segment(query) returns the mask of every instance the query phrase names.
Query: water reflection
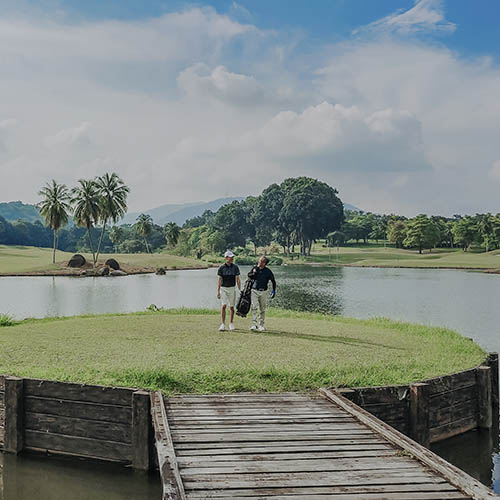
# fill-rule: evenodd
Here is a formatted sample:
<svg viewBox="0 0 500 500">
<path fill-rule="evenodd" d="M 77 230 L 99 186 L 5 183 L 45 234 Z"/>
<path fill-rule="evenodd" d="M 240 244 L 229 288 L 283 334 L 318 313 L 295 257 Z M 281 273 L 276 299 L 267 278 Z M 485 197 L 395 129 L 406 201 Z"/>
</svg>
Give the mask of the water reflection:
<svg viewBox="0 0 500 500">
<path fill-rule="evenodd" d="M 0 500 L 127 500 L 158 500 L 161 496 L 161 486 L 158 476 L 135 472 L 121 466 L 101 463 L 97 464 L 84 461 L 65 460 L 40 457 L 0 455 L 0 466 L 3 462 L 3 471 L 0 471 Z"/>
</svg>

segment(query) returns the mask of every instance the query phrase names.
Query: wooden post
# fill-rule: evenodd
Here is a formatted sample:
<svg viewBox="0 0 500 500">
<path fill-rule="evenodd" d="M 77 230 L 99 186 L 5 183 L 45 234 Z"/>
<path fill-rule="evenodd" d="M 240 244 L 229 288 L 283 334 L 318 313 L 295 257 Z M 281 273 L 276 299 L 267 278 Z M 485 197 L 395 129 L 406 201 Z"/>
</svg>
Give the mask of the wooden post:
<svg viewBox="0 0 500 500">
<path fill-rule="evenodd" d="M 478 427 L 483 428 L 490 429 L 492 425 L 492 391 L 491 389 L 492 385 L 491 368 L 488 366 L 481 366 L 476 369 L 476 374 L 478 401 Z"/>
<path fill-rule="evenodd" d="M 410 436 L 417 442 L 428 448 L 430 443 L 429 401 L 430 385 L 425 383 L 415 383 L 410 386 L 410 423 L 409 421 Z"/>
<path fill-rule="evenodd" d="M 492 431 L 494 436 L 499 436 L 499 416 L 500 412 L 499 403 L 499 366 L 498 353 L 492 353 L 494 352 L 488 354 L 487 364 L 490 368 L 491 382 L 491 395 L 492 417 Z"/>
<path fill-rule="evenodd" d="M 23 379 L 16 377 L 5 377 L 5 419 L 4 428 L 5 432 L 4 437 L 4 451 L 10 453 L 18 454 L 24 449 L 24 429 L 23 422 L 24 418 L 23 403 Z"/>
<path fill-rule="evenodd" d="M 132 465 L 134 469 L 143 470 L 147 471 L 151 468 L 150 457 L 151 426 L 150 409 L 150 396 L 148 391 L 137 391 L 132 394 Z"/>
</svg>

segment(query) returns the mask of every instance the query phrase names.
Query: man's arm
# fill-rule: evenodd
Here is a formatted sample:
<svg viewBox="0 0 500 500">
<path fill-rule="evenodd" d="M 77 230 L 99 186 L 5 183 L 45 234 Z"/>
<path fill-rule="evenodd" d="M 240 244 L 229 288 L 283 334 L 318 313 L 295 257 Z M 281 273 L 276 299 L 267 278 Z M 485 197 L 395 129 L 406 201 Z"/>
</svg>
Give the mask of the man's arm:
<svg viewBox="0 0 500 500">
<path fill-rule="evenodd" d="M 271 270 L 270 273 L 270 278 L 272 285 L 272 290 L 271 295 L 274 296 L 276 292 L 276 281 L 274 275 L 274 274 Z"/>
<path fill-rule="evenodd" d="M 220 276 L 218 276 L 218 281 L 217 294 L 217 298 L 220 299 L 220 292 L 222 281 L 222 277 Z"/>
<path fill-rule="evenodd" d="M 241 282 L 240 275 L 237 275 L 236 277 L 236 281 L 238 289 L 241 290 Z"/>
</svg>

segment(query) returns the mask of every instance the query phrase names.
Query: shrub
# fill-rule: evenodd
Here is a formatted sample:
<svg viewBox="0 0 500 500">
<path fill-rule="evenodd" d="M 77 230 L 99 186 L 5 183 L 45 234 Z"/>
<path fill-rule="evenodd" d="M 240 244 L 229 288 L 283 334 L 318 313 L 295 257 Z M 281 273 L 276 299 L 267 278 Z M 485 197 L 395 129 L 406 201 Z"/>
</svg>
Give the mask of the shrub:
<svg viewBox="0 0 500 500">
<path fill-rule="evenodd" d="M 236 256 L 235 259 L 235 263 L 239 265 L 251 265 L 255 264 L 256 260 L 256 258 L 254 257 L 240 256 Z"/>
<path fill-rule="evenodd" d="M 6 314 L 0 314 L 0 327 L 3 327 L 12 326 L 17 323 L 15 321 L 11 316 L 10 316 Z"/>
<path fill-rule="evenodd" d="M 275 257 L 271 257 L 270 260 L 269 265 L 280 266 L 283 264 L 283 259 L 277 256 L 273 256 Z"/>
</svg>

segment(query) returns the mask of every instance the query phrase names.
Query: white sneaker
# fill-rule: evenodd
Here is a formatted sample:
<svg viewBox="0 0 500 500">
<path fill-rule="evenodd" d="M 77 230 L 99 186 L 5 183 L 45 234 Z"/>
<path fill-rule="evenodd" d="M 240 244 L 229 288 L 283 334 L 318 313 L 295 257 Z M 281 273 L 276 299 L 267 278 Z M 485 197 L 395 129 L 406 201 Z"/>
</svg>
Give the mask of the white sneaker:
<svg viewBox="0 0 500 500">
<path fill-rule="evenodd" d="M 229 330 L 234 331 L 235 329 L 235 327 L 233 323 L 230 323 L 229 326 Z"/>
<path fill-rule="evenodd" d="M 219 331 L 225 331 L 225 325 L 226 324 L 222 323 L 219 328 Z"/>
<path fill-rule="evenodd" d="M 257 327 L 256 325 L 252 325 L 250 328 L 251 331 L 257 331 Z"/>
<path fill-rule="evenodd" d="M 258 331 L 262 332 L 265 331 L 264 325 L 263 327 L 262 325 L 258 327 Z"/>
</svg>

